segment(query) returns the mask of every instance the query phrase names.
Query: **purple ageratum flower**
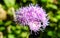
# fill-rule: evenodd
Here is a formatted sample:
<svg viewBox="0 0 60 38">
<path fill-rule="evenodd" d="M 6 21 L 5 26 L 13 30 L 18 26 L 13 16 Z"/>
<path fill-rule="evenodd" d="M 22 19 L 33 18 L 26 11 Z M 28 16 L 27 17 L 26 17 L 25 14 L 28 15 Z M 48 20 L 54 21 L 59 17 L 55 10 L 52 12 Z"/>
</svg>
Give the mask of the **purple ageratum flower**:
<svg viewBox="0 0 60 38">
<path fill-rule="evenodd" d="M 47 15 L 45 11 L 45 10 L 42 9 L 42 7 L 40 7 L 37 5 L 35 5 L 35 6 L 31 4 L 31 5 L 24 7 L 23 7 L 16 11 L 15 16 L 16 14 L 16 19 L 20 24 L 24 25 L 28 25 L 29 26 L 31 31 L 38 32 L 36 31 L 42 30 L 46 28 L 46 26 L 48 26 L 49 21 L 48 23 L 49 18 L 48 20 Z"/>
</svg>

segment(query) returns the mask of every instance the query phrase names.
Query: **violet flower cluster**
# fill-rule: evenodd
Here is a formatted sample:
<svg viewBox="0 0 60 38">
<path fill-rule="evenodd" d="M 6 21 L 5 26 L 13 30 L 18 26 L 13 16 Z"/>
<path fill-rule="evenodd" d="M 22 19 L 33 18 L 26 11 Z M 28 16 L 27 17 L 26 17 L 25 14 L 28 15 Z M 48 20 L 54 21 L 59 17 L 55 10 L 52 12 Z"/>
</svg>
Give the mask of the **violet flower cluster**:
<svg viewBox="0 0 60 38">
<path fill-rule="evenodd" d="M 15 12 L 16 20 L 17 20 L 19 24 L 26 25 L 28 25 L 31 31 L 38 32 L 36 31 L 42 30 L 46 28 L 46 25 L 47 27 L 49 22 L 47 21 L 49 20 L 47 15 L 44 9 L 42 9 L 42 7 L 37 6 L 39 5 L 31 5 L 33 4 L 30 5 L 25 7 L 21 7 L 20 9 Z"/>
</svg>

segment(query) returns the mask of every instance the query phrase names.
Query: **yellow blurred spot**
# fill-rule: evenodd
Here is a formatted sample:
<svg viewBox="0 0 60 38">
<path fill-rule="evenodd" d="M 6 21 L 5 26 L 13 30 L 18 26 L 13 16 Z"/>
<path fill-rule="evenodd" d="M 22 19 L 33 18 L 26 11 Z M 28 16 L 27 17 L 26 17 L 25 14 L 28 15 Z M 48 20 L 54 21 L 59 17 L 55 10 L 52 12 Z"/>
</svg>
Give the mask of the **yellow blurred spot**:
<svg viewBox="0 0 60 38">
<path fill-rule="evenodd" d="M 0 20 L 5 20 L 7 17 L 6 11 L 2 8 L 2 5 L 0 5 Z"/>
</svg>

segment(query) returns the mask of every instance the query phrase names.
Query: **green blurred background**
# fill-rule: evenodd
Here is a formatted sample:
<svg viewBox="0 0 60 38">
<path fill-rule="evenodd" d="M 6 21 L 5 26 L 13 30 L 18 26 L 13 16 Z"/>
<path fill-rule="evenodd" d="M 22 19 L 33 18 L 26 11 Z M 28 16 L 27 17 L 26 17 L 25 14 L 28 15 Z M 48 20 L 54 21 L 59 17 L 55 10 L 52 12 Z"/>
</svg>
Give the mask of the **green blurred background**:
<svg viewBox="0 0 60 38">
<path fill-rule="evenodd" d="M 0 0 L 0 38 L 60 38 L 60 0 Z M 31 33 L 28 26 L 23 26 L 15 23 L 14 21 L 13 14 L 15 11 L 16 10 L 20 8 L 21 7 L 28 6 L 30 3 L 31 5 L 31 3 L 35 5 L 36 4 L 40 5 L 39 6 L 43 7 L 44 10 L 45 8 L 45 10 L 48 15 L 50 19 L 49 20 L 50 23 L 49 26 L 47 26 L 45 30 L 44 31 L 44 32 L 39 31 L 37 35 L 36 36 L 33 32 L 31 35 Z"/>
</svg>

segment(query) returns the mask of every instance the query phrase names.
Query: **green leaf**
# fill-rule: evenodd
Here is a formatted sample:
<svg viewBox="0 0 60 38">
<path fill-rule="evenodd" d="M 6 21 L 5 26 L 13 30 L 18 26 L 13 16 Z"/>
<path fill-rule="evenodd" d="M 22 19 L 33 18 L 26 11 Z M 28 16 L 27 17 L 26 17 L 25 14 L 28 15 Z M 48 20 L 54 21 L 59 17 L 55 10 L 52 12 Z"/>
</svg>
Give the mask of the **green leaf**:
<svg viewBox="0 0 60 38">
<path fill-rule="evenodd" d="M 59 28 L 55 27 L 55 31 L 56 30 Z"/>
<path fill-rule="evenodd" d="M 6 38 L 6 36 L 2 37 L 5 38 Z"/>
<path fill-rule="evenodd" d="M 9 25 L 7 28 L 8 33 L 11 34 L 12 33 L 11 26 L 13 25 Z"/>
<path fill-rule="evenodd" d="M 49 19 L 53 22 L 58 22 L 58 19 L 54 17 L 52 17 Z"/>
<path fill-rule="evenodd" d="M 47 2 L 47 0 L 41 0 L 41 2 Z"/>
<path fill-rule="evenodd" d="M 11 21 L 7 21 L 5 24 L 5 26 L 9 25 L 13 22 Z"/>
<path fill-rule="evenodd" d="M 49 17 L 52 17 L 54 15 L 52 11 L 49 11 L 48 13 Z"/>
<path fill-rule="evenodd" d="M 1 21 L 0 19 L 0 25 L 4 24 L 3 23 L 2 19 Z"/>
<path fill-rule="evenodd" d="M 48 31 L 47 34 L 49 36 L 53 36 L 53 32 L 52 31 Z"/>
<path fill-rule="evenodd" d="M 60 10 L 58 10 L 57 13 L 58 14 L 60 15 Z"/>
<path fill-rule="evenodd" d="M 60 29 L 60 24 L 58 26 Z"/>
<path fill-rule="evenodd" d="M 57 33 L 58 37 L 60 37 L 60 33 Z"/>
<path fill-rule="evenodd" d="M 8 38 L 14 38 L 16 37 L 12 34 L 8 34 Z"/>
<path fill-rule="evenodd" d="M 16 29 L 16 27 L 15 26 L 11 26 L 11 28 L 14 32 Z"/>
<path fill-rule="evenodd" d="M 11 16 L 13 16 L 13 14 L 14 12 L 15 14 L 14 9 L 12 6 L 11 8 L 9 8 L 7 12 L 9 12 L 7 14 Z"/>
<path fill-rule="evenodd" d="M 29 30 L 28 26 L 24 26 L 23 29 L 25 30 Z"/>
<path fill-rule="evenodd" d="M 36 0 L 31 0 L 31 2 L 35 5 L 36 4 Z"/>
<path fill-rule="evenodd" d="M 26 36 L 30 34 L 27 32 L 22 32 L 21 35 L 21 37 L 28 37 Z"/>
<path fill-rule="evenodd" d="M 58 9 L 56 5 L 52 5 L 51 8 L 56 9 Z"/>
<path fill-rule="evenodd" d="M 58 9 L 58 7 L 56 5 L 52 4 L 47 4 L 46 6 L 47 8 Z"/>
<path fill-rule="evenodd" d="M 53 0 L 47 0 L 47 2 L 52 3 L 53 3 Z"/>
<path fill-rule="evenodd" d="M 0 27 L 0 31 L 6 30 L 5 29 L 5 27 Z"/>
<path fill-rule="evenodd" d="M 16 29 L 21 30 L 21 29 L 20 25 L 16 25 Z"/>
<path fill-rule="evenodd" d="M 52 27 L 55 27 L 57 25 L 54 23 L 50 23 L 51 28 Z"/>
<path fill-rule="evenodd" d="M 17 0 L 4 0 L 4 4 L 5 3 L 7 7 L 13 7 L 15 5 L 15 1 Z"/>
<path fill-rule="evenodd" d="M 15 30 L 16 35 L 17 34 L 20 34 L 21 32 L 21 30 Z"/>
<path fill-rule="evenodd" d="M 25 4 L 27 0 L 23 0 L 23 1 Z"/>
<path fill-rule="evenodd" d="M 59 20 L 60 19 L 60 15 L 58 15 L 55 17 Z"/>
</svg>

